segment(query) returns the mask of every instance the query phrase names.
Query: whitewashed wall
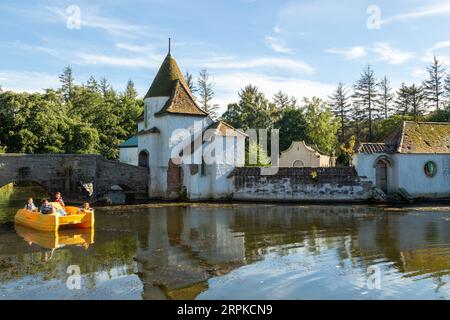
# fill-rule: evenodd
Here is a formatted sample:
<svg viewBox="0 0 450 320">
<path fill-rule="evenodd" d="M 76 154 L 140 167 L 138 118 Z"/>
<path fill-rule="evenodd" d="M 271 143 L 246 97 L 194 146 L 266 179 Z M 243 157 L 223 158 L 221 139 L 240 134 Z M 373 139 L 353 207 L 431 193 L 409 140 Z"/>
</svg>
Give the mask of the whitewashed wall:
<svg viewBox="0 0 450 320">
<path fill-rule="evenodd" d="M 412 197 L 439 198 L 450 196 L 450 155 L 440 154 L 357 154 L 354 158 L 353 162 L 359 176 L 364 176 L 375 185 L 376 181 L 375 167 L 375 163 L 380 156 L 386 156 L 390 158 L 392 166 L 388 168 L 388 193 L 395 193 L 400 188 L 404 188 Z M 424 174 L 424 166 L 427 161 L 432 161 L 436 163 L 437 167 L 437 174 L 433 177 L 429 177 Z"/>
<path fill-rule="evenodd" d="M 119 153 L 119 158 L 120 162 L 129 164 L 137 166 L 138 164 L 138 148 L 136 147 L 132 147 L 128 148 L 120 148 Z"/>
<path fill-rule="evenodd" d="M 397 173 L 398 187 L 406 190 L 415 197 L 439 198 L 450 196 L 450 155 L 426 154 L 396 154 L 394 158 L 397 165 L 396 168 Z M 437 174 L 433 177 L 429 177 L 424 174 L 424 166 L 427 161 L 432 161 L 436 163 L 437 167 Z"/>
</svg>

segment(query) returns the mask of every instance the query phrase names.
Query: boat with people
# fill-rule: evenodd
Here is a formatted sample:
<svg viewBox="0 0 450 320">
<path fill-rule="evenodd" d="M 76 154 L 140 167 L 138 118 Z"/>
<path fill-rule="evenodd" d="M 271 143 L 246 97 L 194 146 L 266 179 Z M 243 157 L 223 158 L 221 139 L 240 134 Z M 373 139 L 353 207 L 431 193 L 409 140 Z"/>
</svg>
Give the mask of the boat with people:
<svg viewBox="0 0 450 320">
<path fill-rule="evenodd" d="M 51 213 L 45 214 L 38 210 L 31 210 L 27 208 L 19 209 L 15 216 L 15 223 L 37 230 L 44 231 L 56 231 L 62 228 L 66 228 L 85 229 L 94 228 L 94 221 L 95 223 L 94 212 L 92 209 L 87 209 L 68 206 L 63 206 L 58 202 L 47 202 L 53 209 Z"/>
</svg>

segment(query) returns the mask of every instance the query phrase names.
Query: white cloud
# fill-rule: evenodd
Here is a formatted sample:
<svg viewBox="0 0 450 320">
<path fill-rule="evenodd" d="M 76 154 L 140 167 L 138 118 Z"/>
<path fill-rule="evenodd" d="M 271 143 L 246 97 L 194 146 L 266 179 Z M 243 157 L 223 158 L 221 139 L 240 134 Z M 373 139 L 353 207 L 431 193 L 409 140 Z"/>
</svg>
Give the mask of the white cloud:
<svg viewBox="0 0 450 320">
<path fill-rule="evenodd" d="M 162 60 L 161 56 L 159 59 L 148 57 L 128 57 L 107 55 L 86 53 L 77 54 L 79 64 L 94 65 L 103 65 L 120 67 L 124 67 L 141 68 L 150 69 L 158 67 Z"/>
<path fill-rule="evenodd" d="M 211 69 L 270 69 L 283 70 L 291 73 L 304 74 L 310 74 L 314 73 L 314 68 L 305 62 L 297 60 L 285 58 L 264 57 L 249 59 L 238 59 L 234 57 L 225 57 L 225 59 L 219 58 L 215 58 L 194 62 L 188 65 L 195 65 Z"/>
<path fill-rule="evenodd" d="M 128 23 L 115 19 L 107 18 L 99 15 L 91 8 L 87 8 L 85 5 L 81 10 L 81 28 L 85 27 L 90 28 L 101 30 L 116 36 L 138 37 L 138 35 L 142 35 L 149 31 L 149 27 L 145 26 L 132 24 Z M 48 6 L 44 6 L 44 8 L 54 15 L 55 15 L 62 21 L 66 23 L 68 16 L 64 10 L 60 8 Z"/>
<path fill-rule="evenodd" d="M 272 98 L 274 94 L 281 90 L 289 95 L 293 96 L 300 100 L 304 97 L 308 97 L 317 96 L 325 99 L 335 89 L 335 85 L 323 83 L 302 79 L 279 77 L 273 77 L 258 73 L 238 72 L 219 74 L 214 77 L 216 95 L 215 102 L 221 106 L 221 111 L 225 111 L 227 104 L 238 101 L 238 92 L 247 85 L 250 84 L 257 86 L 261 92 L 265 94 L 267 98 Z"/>
<path fill-rule="evenodd" d="M 422 80 L 427 77 L 427 72 L 425 67 L 412 67 L 411 69 L 410 67 L 411 72 L 411 76 L 414 78 Z"/>
<path fill-rule="evenodd" d="M 351 60 L 356 59 L 367 56 L 367 51 L 365 47 L 361 46 L 356 46 L 347 49 L 343 48 L 335 48 L 325 49 L 325 52 L 341 55 L 342 56 L 346 59 Z"/>
<path fill-rule="evenodd" d="M 414 53 L 399 50 L 392 47 L 387 43 L 381 42 L 377 42 L 370 48 L 362 46 L 356 46 L 349 48 L 334 48 L 326 49 L 325 52 L 336 54 L 343 56 L 345 59 L 350 60 L 362 58 L 368 56 L 370 52 L 375 54 L 375 59 L 385 61 L 390 64 L 402 64 L 408 61 L 414 57 Z"/>
<path fill-rule="evenodd" d="M 378 42 L 374 44 L 372 49 L 377 55 L 379 60 L 385 61 L 391 64 L 396 64 L 394 65 L 402 64 L 408 61 L 413 58 L 414 54 L 410 52 L 406 52 L 393 48 L 387 43 Z"/>
<path fill-rule="evenodd" d="M 265 38 L 265 42 L 268 47 L 277 52 L 284 53 L 292 53 L 294 50 L 286 46 L 286 41 L 274 37 L 268 36 Z"/>
<path fill-rule="evenodd" d="M 116 46 L 117 48 L 132 52 L 152 52 L 155 48 L 154 46 L 150 45 L 135 45 L 124 43 L 117 43 Z"/>
<path fill-rule="evenodd" d="M 410 20 L 412 19 L 416 19 L 433 16 L 440 15 L 450 14 L 450 1 L 445 0 L 415 9 L 411 11 L 394 15 L 383 20 L 382 23 L 385 24 L 393 22 Z"/>
<path fill-rule="evenodd" d="M 450 41 L 443 41 L 437 43 L 430 48 L 426 49 L 423 58 L 422 56 L 422 61 L 429 63 L 433 61 L 434 56 L 438 56 L 440 61 L 446 64 L 450 64 L 450 56 L 448 55 L 438 54 L 437 52 L 438 50 L 450 48 Z"/>
<path fill-rule="evenodd" d="M 27 92 L 41 92 L 45 89 L 59 86 L 59 81 L 58 76 L 40 72 L 29 71 L 9 70 L 0 70 L 0 85 L 3 90 L 10 90 L 18 92 L 26 91 Z"/>
</svg>

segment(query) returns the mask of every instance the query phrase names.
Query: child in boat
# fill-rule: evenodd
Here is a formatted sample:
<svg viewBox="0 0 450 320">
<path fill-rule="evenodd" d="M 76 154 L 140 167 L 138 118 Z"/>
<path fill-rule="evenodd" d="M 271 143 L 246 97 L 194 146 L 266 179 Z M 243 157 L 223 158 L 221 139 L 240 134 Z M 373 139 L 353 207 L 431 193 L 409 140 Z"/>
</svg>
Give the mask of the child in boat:
<svg viewBox="0 0 450 320">
<path fill-rule="evenodd" d="M 55 202 L 58 202 L 64 209 L 65 205 L 65 204 L 63 200 L 60 192 L 57 192 L 55 195 Z"/>
<path fill-rule="evenodd" d="M 24 208 L 25 209 L 31 211 L 36 211 L 37 209 L 38 208 L 34 205 L 33 198 L 28 198 L 27 203 Z"/>
<path fill-rule="evenodd" d="M 49 203 L 48 199 L 43 199 L 41 202 L 40 212 L 43 214 L 50 214 L 54 213 L 55 210 L 53 206 Z"/>
<path fill-rule="evenodd" d="M 90 204 L 86 202 L 87 203 L 83 203 L 83 205 L 78 209 L 79 213 L 81 211 L 93 211 L 93 210 L 90 206 Z"/>
</svg>

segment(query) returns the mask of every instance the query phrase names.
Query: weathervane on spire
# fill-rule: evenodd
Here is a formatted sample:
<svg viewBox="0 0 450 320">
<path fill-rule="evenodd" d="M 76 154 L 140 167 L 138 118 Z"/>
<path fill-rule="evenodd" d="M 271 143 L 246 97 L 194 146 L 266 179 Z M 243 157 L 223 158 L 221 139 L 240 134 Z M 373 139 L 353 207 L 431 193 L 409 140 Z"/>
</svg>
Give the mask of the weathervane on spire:
<svg viewBox="0 0 450 320">
<path fill-rule="evenodd" d="M 171 39 L 169 36 L 168 43 L 169 46 L 168 47 L 168 53 L 170 56 L 171 52 Z"/>
</svg>

